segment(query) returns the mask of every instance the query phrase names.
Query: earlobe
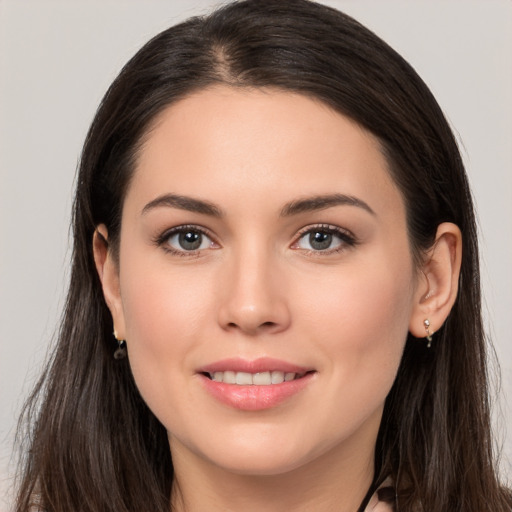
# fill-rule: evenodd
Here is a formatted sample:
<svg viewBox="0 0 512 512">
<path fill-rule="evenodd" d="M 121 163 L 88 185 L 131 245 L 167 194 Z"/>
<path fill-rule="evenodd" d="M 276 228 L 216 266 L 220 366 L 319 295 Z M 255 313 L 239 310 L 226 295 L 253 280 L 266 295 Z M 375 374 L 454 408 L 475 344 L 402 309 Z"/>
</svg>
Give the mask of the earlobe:
<svg viewBox="0 0 512 512">
<path fill-rule="evenodd" d="M 455 302 L 458 291 L 458 284 L 462 255 L 462 237 L 459 227 L 452 223 L 443 223 L 438 226 L 435 241 L 432 248 L 428 253 L 426 260 L 421 270 L 421 275 L 416 292 L 415 303 L 410 321 L 409 330 L 413 336 L 427 339 L 442 326 L 449 314 Z"/>
<path fill-rule="evenodd" d="M 119 338 L 125 339 L 125 327 L 119 282 L 119 274 L 117 265 L 113 258 L 111 249 L 109 249 L 108 240 L 108 231 L 105 225 L 102 224 L 97 227 L 93 237 L 93 251 L 96 268 L 101 282 L 105 301 L 111 313 L 114 327 Z"/>
</svg>

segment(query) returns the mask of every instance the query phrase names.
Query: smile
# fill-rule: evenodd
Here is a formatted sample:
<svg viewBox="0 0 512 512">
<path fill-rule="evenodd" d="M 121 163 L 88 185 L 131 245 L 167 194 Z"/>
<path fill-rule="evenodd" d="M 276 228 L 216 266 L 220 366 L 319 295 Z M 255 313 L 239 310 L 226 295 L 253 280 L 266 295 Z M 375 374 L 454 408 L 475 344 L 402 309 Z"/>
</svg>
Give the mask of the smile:
<svg viewBox="0 0 512 512">
<path fill-rule="evenodd" d="M 277 371 L 268 371 L 255 373 L 228 371 L 217 371 L 208 374 L 211 380 L 227 384 L 246 385 L 259 385 L 266 386 L 278 384 L 295 380 L 304 376 L 306 373 L 301 373 Z"/>
<path fill-rule="evenodd" d="M 206 392 L 217 401 L 232 408 L 244 411 L 260 411 L 274 408 L 282 404 L 287 403 L 306 389 L 315 381 L 317 372 L 311 368 L 303 367 L 280 360 L 265 358 L 249 361 L 238 358 L 234 358 L 215 362 L 199 369 L 200 380 Z"/>
</svg>

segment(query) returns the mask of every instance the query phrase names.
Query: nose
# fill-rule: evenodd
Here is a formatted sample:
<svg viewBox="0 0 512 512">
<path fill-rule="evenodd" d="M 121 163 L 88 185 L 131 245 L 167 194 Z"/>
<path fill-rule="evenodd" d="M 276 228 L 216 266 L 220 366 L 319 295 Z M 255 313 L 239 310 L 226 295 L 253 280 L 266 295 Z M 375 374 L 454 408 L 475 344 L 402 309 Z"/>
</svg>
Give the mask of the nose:
<svg viewBox="0 0 512 512">
<path fill-rule="evenodd" d="M 254 336 L 261 334 L 276 334 L 287 329 L 292 321 L 288 304 L 285 280 L 276 263 L 270 255 L 253 252 L 249 254 L 241 254 L 226 263 L 218 310 L 218 320 L 220 325 L 224 330 L 241 332 L 247 335 Z"/>
</svg>

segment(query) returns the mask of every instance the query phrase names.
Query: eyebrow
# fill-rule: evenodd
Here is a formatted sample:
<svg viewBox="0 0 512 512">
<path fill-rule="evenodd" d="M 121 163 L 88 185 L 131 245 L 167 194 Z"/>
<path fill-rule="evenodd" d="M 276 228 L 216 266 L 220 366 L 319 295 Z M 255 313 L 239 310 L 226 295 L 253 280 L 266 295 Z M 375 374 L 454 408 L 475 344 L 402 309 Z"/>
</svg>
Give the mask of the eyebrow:
<svg viewBox="0 0 512 512">
<path fill-rule="evenodd" d="M 288 217 L 302 213 L 325 209 L 336 206 L 345 205 L 358 207 L 373 215 L 377 215 L 366 202 L 356 197 L 342 194 L 330 194 L 328 195 L 321 195 L 295 200 L 286 204 L 282 209 L 280 213 L 280 217 Z M 156 198 L 144 206 L 141 214 L 145 214 L 153 209 L 160 207 L 171 207 L 219 218 L 223 216 L 222 210 L 217 206 L 211 202 L 177 194 L 166 194 Z"/>
<path fill-rule="evenodd" d="M 287 217 L 306 212 L 315 211 L 343 205 L 354 206 L 362 209 L 375 216 L 376 214 L 373 209 L 365 202 L 357 197 L 341 194 L 329 194 L 310 197 L 293 201 L 285 205 L 281 211 L 281 217 Z"/>
<path fill-rule="evenodd" d="M 167 194 L 160 196 L 145 205 L 141 213 L 145 214 L 158 207 L 170 207 L 215 217 L 222 217 L 223 213 L 219 207 L 210 202 L 186 196 L 174 194 Z"/>
</svg>

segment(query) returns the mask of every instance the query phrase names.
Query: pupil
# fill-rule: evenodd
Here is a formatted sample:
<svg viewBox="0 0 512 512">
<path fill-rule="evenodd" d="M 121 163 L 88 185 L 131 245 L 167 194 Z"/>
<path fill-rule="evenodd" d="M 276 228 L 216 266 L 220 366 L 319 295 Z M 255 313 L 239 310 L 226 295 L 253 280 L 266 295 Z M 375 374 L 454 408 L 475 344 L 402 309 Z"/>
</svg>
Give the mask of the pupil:
<svg viewBox="0 0 512 512">
<path fill-rule="evenodd" d="M 332 240 L 332 234 L 323 232 L 315 232 L 311 233 L 309 239 L 311 247 L 317 250 L 324 250 L 329 248 L 331 244 Z"/>
<path fill-rule="evenodd" d="M 179 243 L 182 248 L 186 250 L 197 250 L 200 246 L 202 241 L 202 237 L 200 233 L 194 232 L 190 232 L 179 233 Z"/>
</svg>

